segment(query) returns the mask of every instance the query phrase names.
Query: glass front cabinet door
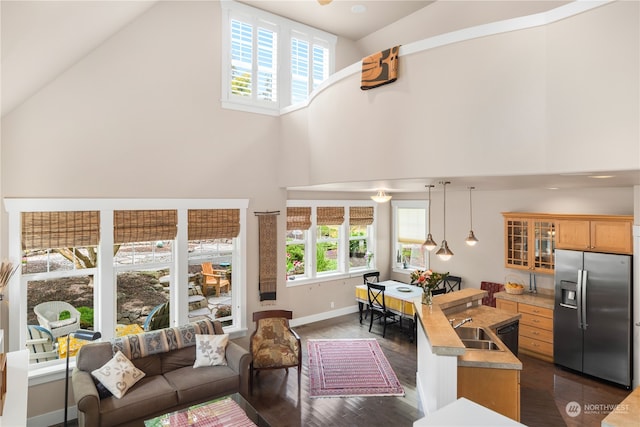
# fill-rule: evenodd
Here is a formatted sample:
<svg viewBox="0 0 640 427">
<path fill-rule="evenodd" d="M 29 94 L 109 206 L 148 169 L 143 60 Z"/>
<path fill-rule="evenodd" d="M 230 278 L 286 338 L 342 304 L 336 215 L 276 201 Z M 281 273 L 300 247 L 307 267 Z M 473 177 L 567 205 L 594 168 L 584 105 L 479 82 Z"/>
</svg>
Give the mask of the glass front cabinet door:
<svg viewBox="0 0 640 427">
<path fill-rule="evenodd" d="M 547 218 L 542 215 L 535 216 L 521 213 L 503 213 L 505 226 L 505 267 L 512 268 L 547 274 L 554 274 L 555 227 L 555 221 L 551 218 Z"/>
</svg>

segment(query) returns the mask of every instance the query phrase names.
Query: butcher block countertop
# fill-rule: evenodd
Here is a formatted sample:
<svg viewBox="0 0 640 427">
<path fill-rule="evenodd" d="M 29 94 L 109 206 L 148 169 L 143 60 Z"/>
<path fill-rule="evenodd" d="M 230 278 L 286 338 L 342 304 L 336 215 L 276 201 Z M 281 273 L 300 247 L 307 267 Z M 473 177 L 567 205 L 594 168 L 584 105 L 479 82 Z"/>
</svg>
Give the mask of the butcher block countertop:
<svg viewBox="0 0 640 427">
<path fill-rule="evenodd" d="M 521 315 L 517 313 L 511 313 L 491 307 L 481 305 L 481 300 L 488 292 L 478 289 L 463 289 L 458 291 L 440 295 L 434 297 L 432 306 L 424 305 L 418 299 L 414 303 L 419 320 L 430 342 L 433 353 L 441 355 L 458 355 L 458 366 L 465 366 L 504 369 L 511 369 L 522 370 L 522 364 L 499 339 L 492 330 L 519 319 Z M 448 320 L 453 318 L 455 324 L 467 317 L 472 317 L 472 321 L 465 324 L 461 327 L 483 327 L 489 330 L 489 335 L 501 350 L 497 351 L 470 349 L 466 348 Z"/>
</svg>

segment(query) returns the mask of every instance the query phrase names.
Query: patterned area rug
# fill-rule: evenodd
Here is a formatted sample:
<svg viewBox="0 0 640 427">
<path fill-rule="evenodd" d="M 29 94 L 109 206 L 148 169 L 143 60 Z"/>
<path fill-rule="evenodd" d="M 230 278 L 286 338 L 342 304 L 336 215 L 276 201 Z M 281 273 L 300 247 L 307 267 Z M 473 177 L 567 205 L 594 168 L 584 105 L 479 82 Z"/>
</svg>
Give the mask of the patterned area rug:
<svg viewBox="0 0 640 427">
<path fill-rule="evenodd" d="M 345 339 L 329 340 L 308 340 L 310 391 L 310 398 L 327 397 L 377 396 L 404 396 L 404 391 L 395 373 L 385 356 L 376 339 Z"/>
</svg>

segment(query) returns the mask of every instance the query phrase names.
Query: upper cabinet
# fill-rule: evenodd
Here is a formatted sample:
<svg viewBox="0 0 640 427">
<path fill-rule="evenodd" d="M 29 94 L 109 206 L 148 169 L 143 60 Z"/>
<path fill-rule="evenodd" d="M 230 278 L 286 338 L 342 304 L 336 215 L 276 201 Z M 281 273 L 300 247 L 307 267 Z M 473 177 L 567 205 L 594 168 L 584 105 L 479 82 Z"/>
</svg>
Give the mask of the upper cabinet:
<svg viewBox="0 0 640 427">
<path fill-rule="evenodd" d="M 505 221 L 505 267 L 541 273 L 553 274 L 554 270 L 555 228 L 555 221 L 553 216 L 542 214 L 512 213 L 503 213 Z"/>
<path fill-rule="evenodd" d="M 556 247 L 560 249 L 569 249 L 596 252 L 627 254 L 633 254 L 632 239 L 633 216 L 593 216 L 566 216 L 556 221 Z"/>
</svg>

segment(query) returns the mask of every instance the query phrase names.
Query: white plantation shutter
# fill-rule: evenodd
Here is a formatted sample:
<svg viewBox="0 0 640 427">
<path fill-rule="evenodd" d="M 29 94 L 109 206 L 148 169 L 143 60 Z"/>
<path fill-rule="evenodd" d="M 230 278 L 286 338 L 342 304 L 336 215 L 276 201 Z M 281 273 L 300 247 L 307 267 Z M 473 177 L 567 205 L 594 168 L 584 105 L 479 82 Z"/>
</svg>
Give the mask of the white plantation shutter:
<svg viewBox="0 0 640 427">
<path fill-rule="evenodd" d="M 292 104 L 298 103 L 307 99 L 310 93 L 329 77 L 329 49 L 317 40 L 310 41 L 305 35 L 296 33 L 296 36 L 291 38 L 291 92 Z"/>
<path fill-rule="evenodd" d="M 277 33 L 271 30 L 265 28 L 259 27 L 257 41 L 258 48 L 257 57 L 257 69 L 258 73 L 257 86 L 257 98 L 263 100 L 275 102 L 277 99 Z"/>
<path fill-rule="evenodd" d="M 250 97 L 253 92 L 252 88 L 253 38 L 253 28 L 250 24 L 236 20 L 231 20 L 231 94 Z"/>
<path fill-rule="evenodd" d="M 307 99 L 309 92 L 309 70 L 310 66 L 309 47 L 309 43 L 292 36 L 291 41 L 291 89 L 292 105 Z"/>
<path fill-rule="evenodd" d="M 312 90 L 314 90 L 325 80 L 329 77 L 329 48 L 314 44 L 313 49 L 313 83 Z"/>
<path fill-rule="evenodd" d="M 231 95 L 245 97 L 251 100 L 258 100 L 270 102 L 277 102 L 277 33 L 275 28 L 270 24 L 256 20 L 248 20 L 230 19 L 231 57 Z M 253 23 L 249 21 L 257 21 Z"/>
<path fill-rule="evenodd" d="M 426 237 L 426 209 L 422 208 L 397 208 L 398 222 L 398 242 L 405 244 L 419 244 L 423 243 Z"/>
</svg>

